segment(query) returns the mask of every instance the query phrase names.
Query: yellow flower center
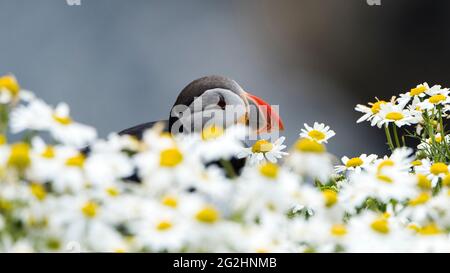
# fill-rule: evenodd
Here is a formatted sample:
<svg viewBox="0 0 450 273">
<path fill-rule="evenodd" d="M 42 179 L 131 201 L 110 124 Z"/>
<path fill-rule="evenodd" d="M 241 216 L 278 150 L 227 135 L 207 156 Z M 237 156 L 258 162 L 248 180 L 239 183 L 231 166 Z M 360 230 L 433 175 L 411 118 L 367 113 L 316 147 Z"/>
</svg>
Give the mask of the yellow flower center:
<svg viewBox="0 0 450 273">
<path fill-rule="evenodd" d="M 6 90 L 10 92 L 13 97 L 17 97 L 17 94 L 18 96 L 20 90 L 20 86 L 18 83 L 16 78 L 12 75 L 8 75 L 0 77 L 0 92 L 4 90 Z"/>
<path fill-rule="evenodd" d="M 171 148 L 169 149 L 163 150 L 160 154 L 160 166 L 165 167 L 174 167 L 181 163 L 183 159 L 183 155 L 178 148 Z"/>
<path fill-rule="evenodd" d="M 424 175 L 420 174 L 417 175 L 418 186 L 422 189 L 427 190 L 432 188 L 432 184 L 430 180 Z M 449 175 L 445 176 L 448 177 Z"/>
<path fill-rule="evenodd" d="M 262 165 L 261 165 L 259 169 L 260 173 L 264 176 L 271 179 L 276 179 L 278 175 L 279 169 L 278 165 L 271 163 L 266 163 Z"/>
<path fill-rule="evenodd" d="M 415 166 L 421 166 L 422 165 L 422 161 L 418 160 L 416 160 L 410 163 L 412 164 L 410 165 Z"/>
<path fill-rule="evenodd" d="M 356 167 L 360 166 L 364 163 L 362 159 L 358 157 L 354 157 L 354 158 L 349 159 L 346 164 L 347 169 L 348 168 L 352 167 Z"/>
<path fill-rule="evenodd" d="M 52 115 L 52 116 L 55 121 L 63 125 L 68 125 L 72 123 L 72 119 L 68 116 L 65 117 L 59 116 L 55 114 Z"/>
<path fill-rule="evenodd" d="M 450 174 L 447 174 L 443 179 L 442 183 L 443 183 L 444 186 L 450 186 Z"/>
<path fill-rule="evenodd" d="M 11 211 L 9 210 L 13 209 L 13 205 L 11 201 L 4 199 L 0 199 L 0 212 L 5 211 Z"/>
<path fill-rule="evenodd" d="M 30 153 L 30 148 L 28 144 L 19 142 L 21 143 L 12 144 L 10 155 L 8 161 L 8 165 L 16 168 L 22 170 L 29 166 L 31 162 L 30 156 L 29 151 Z"/>
<path fill-rule="evenodd" d="M 442 232 L 438 225 L 434 223 L 432 223 L 423 227 L 418 230 L 418 233 L 422 235 L 436 235 L 442 233 Z"/>
<path fill-rule="evenodd" d="M 46 192 L 45 188 L 41 185 L 36 183 L 32 183 L 30 186 L 30 190 L 33 195 L 39 200 L 41 201 L 45 199 L 47 193 Z"/>
<path fill-rule="evenodd" d="M 217 138 L 223 135 L 224 131 L 223 128 L 219 127 L 220 126 L 212 125 L 214 126 L 209 126 L 203 129 L 201 135 L 203 140 L 209 140 Z"/>
<path fill-rule="evenodd" d="M 77 167 L 82 168 L 84 165 L 85 160 L 85 156 L 83 154 L 79 153 L 78 155 L 68 158 L 65 163 L 67 167 L 68 166 L 73 167 Z"/>
<path fill-rule="evenodd" d="M 1 134 L 0 135 L 0 145 L 3 145 L 7 143 L 7 137 L 5 135 Z"/>
<path fill-rule="evenodd" d="M 411 89 L 409 94 L 411 95 L 409 96 L 416 96 L 426 91 L 427 90 L 425 86 L 422 85 Z"/>
<path fill-rule="evenodd" d="M 378 172 L 383 171 L 381 170 L 385 167 L 391 167 L 395 165 L 395 162 L 394 161 L 390 159 L 386 159 L 379 163 L 378 168 L 377 166 Z"/>
<path fill-rule="evenodd" d="M 438 143 L 440 143 L 442 141 L 442 137 L 440 135 L 436 135 L 435 137 L 435 141 Z"/>
<path fill-rule="evenodd" d="M 265 153 L 271 151 L 273 147 L 273 144 L 266 140 L 258 140 L 252 147 L 252 152 L 255 153 Z"/>
<path fill-rule="evenodd" d="M 386 104 L 386 102 L 381 100 L 382 101 L 378 101 L 372 104 L 371 110 L 373 114 L 377 114 L 380 111 L 381 105 Z"/>
<path fill-rule="evenodd" d="M 55 157 L 55 151 L 53 146 L 47 146 L 44 151 L 43 151 L 41 155 L 42 157 L 50 159 Z"/>
<path fill-rule="evenodd" d="M 337 203 L 338 199 L 338 195 L 335 191 L 328 189 L 327 189 L 323 191 L 322 194 L 325 200 L 325 203 L 326 207 L 331 207 L 335 204 Z"/>
<path fill-rule="evenodd" d="M 417 224 L 411 223 L 412 224 L 408 224 L 407 228 L 417 232 L 419 232 L 420 228 Z"/>
<path fill-rule="evenodd" d="M 83 205 L 81 209 L 83 214 L 88 218 L 94 218 L 97 214 L 98 210 L 98 206 L 95 202 L 89 201 Z"/>
<path fill-rule="evenodd" d="M 415 206 L 423 204 L 429 201 L 430 197 L 430 194 L 426 192 L 422 192 L 420 195 L 415 198 L 410 200 L 408 204 L 411 206 Z"/>
<path fill-rule="evenodd" d="M 305 138 L 304 139 L 300 139 L 296 142 L 295 147 L 299 152 L 314 153 L 323 153 L 327 150 L 326 149 L 324 145 L 317 142 L 316 141 Z"/>
<path fill-rule="evenodd" d="M 162 204 L 169 207 L 176 208 L 178 204 L 178 200 L 174 197 L 170 196 L 165 196 L 162 200 Z"/>
<path fill-rule="evenodd" d="M 401 113 L 399 112 L 391 112 L 387 114 L 386 115 L 386 119 L 397 121 L 403 119 L 404 117 L 405 116 Z"/>
<path fill-rule="evenodd" d="M 434 95 L 429 98 L 429 102 L 433 104 L 437 104 L 445 100 L 446 98 L 447 97 L 441 94 L 437 94 L 439 95 Z"/>
<path fill-rule="evenodd" d="M 390 232 L 388 221 L 385 217 L 382 217 L 377 219 L 371 223 L 371 228 L 376 231 L 383 234 L 386 234 Z"/>
<path fill-rule="evenodd" d="M 209 224 L 215 223 L 219 218 L 219 213 L 214 207 L 210 206 L 205 206 L 205 207 L 198 211 L 196 215 L 196 219 L 201 222 Z"/>
<path fill-rule="evenodd" d="M 322 132 L 318 130 L 314 130 L 316 129 L 312 130 L 308 132 L 308 136 L 317 141 L 318 141 L 322 140 L 326 138 L 326 135 Z"/>
<path fill-rule="evenodd" d="M 386 175 L 380 174 L 378 174 L 377 177 L 377 179 L 381 180 L 383 182 L 389 183 L 393 183 L 393 179 L 390 177 Z"/>
<path fill-rule="evenodd" d="M 343 236 L 347 234 L 347 230 L 345 226 L 345 225 L 340 224 L 336 224 L 332 226 L 331 230 L 330 230 L 332 235 L 340 237 L 341 236 Z"/>
<path fill-rule="evenodd" d="M 435 175 L 443 174 L 447 174 L 449 172 L 448 170 L 448 166 L 445 164 L 441 162 L 437 162 L 437 163 L 432 164 L 430 168 L 430 172 Z"/>
<path fill-rule="evenodd" d="M 173 226 L 171 222 L 166 220 L 162 220 L 164 221 L 160 221 L 157 225 L 156 228 L 158 229 L 156 230 L 162 231 L 166 231 L 172 228 L 172 226 Z"/>
<path fill-rule="evenodd" d="M 119 195 L 119 190 L 115 187 L 109 187 L 106 189 L 106 193 L 112 197 L 115 197 Z"/>
</svg>

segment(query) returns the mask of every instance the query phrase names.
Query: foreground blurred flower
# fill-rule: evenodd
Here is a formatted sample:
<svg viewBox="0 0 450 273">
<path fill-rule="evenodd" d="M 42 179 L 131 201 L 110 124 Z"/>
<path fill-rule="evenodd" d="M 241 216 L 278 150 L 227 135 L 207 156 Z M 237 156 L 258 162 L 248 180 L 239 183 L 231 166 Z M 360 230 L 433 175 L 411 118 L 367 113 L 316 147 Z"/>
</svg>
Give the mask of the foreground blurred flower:
<svg viewBox="0 0 450 273">
<path fill-rule="evenodd" d="M 446 89 L 437 86 L 419 85 L 399 99 L 356 107 L 364 113 L 363 120 L 370 120 L 375 125 L 383 124 L 392 154 L 381 157 L 363 154 L 354 158 L 342 157 L 343 165 L 333 168 L 335 158 L 327 152 L 325 144 L 334 134 L 326 125 L 315 122 L 313 127 L 306 126 L 283 163 L 277 160 L 286 155 L 283 137 L 272 143 L 267 140 L 259 140 L 252 147 L 244 148 L 245 128 L 238 126 L 225 129 L 216 126 L 206 127 L 202 132 L 186 136 L 173 136 L 165 132 L 160 124 L 146 131 L 141 140 L 128 136 L 110 134 L 107 139 L 96 139 L 93 128 L 73 122 L 67 105 L 61 104 L 54 108 L 20 89 L 15 79 L 7 75 L 0 84 L 12 99 L 15 91 L 20 90 L 18 97 L 0 107 L 2 111 L 0 145 L 0 252 L 64 251 L 125 252 L 427 252 L 450 252 L 450 151 L 447 144 L 449 135 L 444 126 L 448 105 Z M 416 153 L 406 147 L 406 133 L 425 145 Z M 15 132 L 23 132 L 24 138 L 10 144 L 6 135 L 8 125 Z M 397 127 L 414 123 L 413 119 L 421 123 L 412 131 L 398 135 Z M 232 163 L 238 154 L 249 162 L 235 173 Z M 419 105 L 430 102 L 431 108 L 424 112 Z M 81 144 L 89 144 L 89 148 L 80 150 Z M 411 117 L 396 119 L 402 115 Z"/>
<path fill-rule="evenodd" d="M 13 75 L 8 75 L 0 77 L 0 104 L 7 104 L 12 102 L 16 102 L 18 99 L 20 90 L 21 90 L 20 86 L 16 79 Z"/>
<path fill-rule="evenodd" d="M 349 158 L 346 156 L 342 157 L 341 160 L 344 165 L 339 165 L 335 167 L 336 171 L 339 173 L 347 171 L 354 171 L 357 173 L 361 172 L 362 170 L 367 168 L 377 157 L 377 155 L 372 154 L 367 156 L 366 154 L 363 154 L 357 157 Z"/>
<path fill-rule="evenodd" d="M 289 156 L 287 160 L 287 165 L 291 167 L 296 172 L 300 175 L 308 177 L 314 179 L 312 180 L 318 179 L 325 182 L 329 180 L 333 172 L 333 162 L 334 158 L 326 152 L 326 149 L 324 145 L 308 138 L 298 139 L 291 151 Z"/>
<path fill-rule="evenodd" d="M 64 103 L 58 104 L 56 108 L 52 109 L 49 105 L 38 99 L 29 102 L 29 105 L 21 105 L 14 109 L 11 114 L 11 128 L 13 133 L 18 133 L 26 130 L 47 131 L 58 141 L 64 144 L 71 145 L 80 148 L 91 143 L 97 136 L 95 128 L 93 128 L 73 121 L 69 114 L 69 109 L 68 105 Z"/>
</svg>

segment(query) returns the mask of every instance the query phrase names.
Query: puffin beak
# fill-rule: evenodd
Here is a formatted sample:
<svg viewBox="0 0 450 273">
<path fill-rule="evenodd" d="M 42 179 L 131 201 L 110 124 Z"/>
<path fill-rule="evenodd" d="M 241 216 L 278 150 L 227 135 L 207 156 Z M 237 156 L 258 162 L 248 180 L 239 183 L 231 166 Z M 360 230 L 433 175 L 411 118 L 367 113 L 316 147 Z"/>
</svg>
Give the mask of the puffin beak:
<svg viewBox="0 0 450 273">
<path fill-rule="evenodd" d="M 284 125 L 280 117 L 276 111 L 274 111 L 272 107 L 266 102 L 262 99 L 258 97 L 247 92 L 243 94 L 248 101 L 250 105 L 254 104 L 257 108 L 259 113 L 265 121 L 265 125 L 260 128 L 256 131 L 259 133 L 270 133 L 273 129 L 284 130 Z"/>
</svg>

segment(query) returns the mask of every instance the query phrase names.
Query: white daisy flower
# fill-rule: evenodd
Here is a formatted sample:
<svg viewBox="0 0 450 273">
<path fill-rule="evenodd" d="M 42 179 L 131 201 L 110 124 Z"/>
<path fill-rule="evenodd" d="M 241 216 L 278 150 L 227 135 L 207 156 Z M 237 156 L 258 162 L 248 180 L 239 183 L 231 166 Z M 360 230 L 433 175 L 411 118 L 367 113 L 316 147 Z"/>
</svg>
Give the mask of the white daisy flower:
<svg viewBox="0 0 450 273">
<path fill-rule="evenodd" d="M 417 85 L 415 88 L 410 89 L 410 91 L 399 95 L 399 97 L 397 100 L 400 105 L 405 105 L 412 99 L 418 99 L 423 98 L 425 97 L 427 93 L 426 92 L 430 89 L 429 85 L 425 82 L 425 83 Z"/>
<path fill-rule="evenodd" d="M 37 99 L 35 100 L 31 100 L 28 105 L 21 105 L 14 109 L 11 114 L 11 129 L 13 133 L 18 133 L 26 130 L 49 131 L 54 138 L 56 140 L 64 144 L 75 146 L 80 148 L 92 142 L 97 136 L 96 130 L 93 128 L 73 121 L 69 114 L 70 110 L 67 104 L 61 103 L 54 109 L 41 100 Z"/>
<path fill-rule="evenodd" d="M 279 158 L 280 159 L 285 156 L 289 153 L 281 151 L 287 147 L 283 143 L 286 137 L 281 137 L 272 143 L 267 140 L 263 139 L 256 141 L 254 145 L 248 148 L 244 148 L 237 156 L 239 158 L 248 158 L 248 164 L 252 165 L 256 165 L 264 162 L 267 160 L 275 164 Z"/>
<path fill-rule="evenodd" d="M 285 163 L 294 170 L 298 174 L 302 176 L 314 179 L 318 179 L 321 181 L 328 181 L 333 173 L 333 165 L 335 158 L 330 154 L 326 152 L 326 146 L 308 138 L 298 139 Z"/>
<path fill-rule="evenodd" d="M 434 108 L 439 105 L 446 105 L 450 103 L 450 98 L 449 94 L 450 92 L 448 88 L 441 89 L 439 85 L 438 88 L 431 89 L 426 93 L 431 96 L 429 97 L 420 103 L 419 104 L 420 108 L 428 110 L 430 110 Z"/>
<path fill-rule="evenodd" d="M 432 96 L 437 95 L 439 94 L 448 92 L 450 90 L 447 88 L 442 88 L 441 85 L 433 85 L 433 86 L 429 88 L 425 91 L 427 95 Z"/>
<path fill-rule="evenodd" d="M 152 202 L 147 202 L 143 210 L 146 215 L 142 219 L 131 225 L 133 232 L 135 232 L 140 246 L 155 251 L 180 251 L 186 240 L 188 231 L 185 223 L 188 221 L 178 214 L 177 210 L 171 206 L 167 206 L 156 204 Z"/>
<path fill-rule="evenodd" d="M 339 165 L 335 167 L 336 172 L 341 173 L 347 171 L 353 171 L 357 173 L 361 172 L 361 170 L 366 169 L 368 168 L 370 164 L 374 162 L 377 158 L 377 155 L 373 154 L 367 156 L 366 154 L 363 154 L 358 157 L 356 157 L 350 158 L 346 156 L 342 157 L 341 161 L 345 165 Z"/>
<path fill-rule="evenodd" d="M 427 110 L 426 109 L 422 109 L 420 104 L 421 102 L 420 98 L 417 96 L 415 97 L 414 97 L 410 105 L 407 106 L 407 108 L 410 112 L 412 116 L 416 119 L 418 123 L 416 125 L 416 133 L 419 134 L 422 132 L 423 128 L 424 119 L 423 118 L 423 112 Z"/>
<path fill-rule="evenodd" d="M 378 102 L 373 103 L 369 103 L 369 106 L 358 104 L 355 108 L 356 111 L 364 113 L 362 117 L 357 120 L 357 123 L 360 123 L 364 121 L 371 121 L 371 126 L 375 126 L 380 120 L 380 118 L 377 114 L 379 113 L 381 105 L 385 104 L 388 102 L 381 100 L 376 101 Z"/>
<path fill-rule="evenodd" d="M 21 88 L 14 75 L 6 75 L 1 77 L 0 78 L 0 104 L 7 104 L 12 102 L 16 102 L 18 101 Z"/>
<path fill-rule="evenodd" d="M 417 174 L 421 174 L 426 175 L 428 179 L 432 181 L 432 185 L 434 186 L 438 183 L 439 179 L 443 179 L 448 175 L 450 171 L 449 167 L 450 166 L 445 163 L 441 162 L 433 162 L 428 159 L 425 159 L 421 160 L 421 165 L 417 166 L 414 167 L 414 169 Z"/>
<path fill-rule="evenodd" d="M 430 148 L 433 142 L 433 140 L 430 136 L 430 138 L 428 138 L 424 141 L 421 142 L 417 147 L 418 150 L 425 150 Z M 439 144 L 440 143 L 445 139 L 446 144 L 447 143 L 450 143 L 450 135 L 446 135 L 445 138 L 442 138 L 441 133 L 437 133 L 434 137 L 434 141 Z"/>
<path fill-rule="evenodd" d="M 399 172 L 408 172 L 410 168 L 413 159 L 411 156 L 413 152 L 413 149 L 405 147 L 401 147 L 403 148 L 398 148 L 394 150 L 390 157 L 386 156 L 382 158 L 376 159 L 370 167 L 371 173 L 378 173 L 382 172 L 386 168 L 391 168 Z"/>
<path fill-rule="evenodd" d="M 244 141 L 246 134 L 246 128 L 243 126 L 233 126 L 226 129 L 216 126 L 211 126 L 203 129 L 201 133 L 188 135 L 182 134 L 178 135 L 177 139 L 180 143 L 182 145 L 193 154 L 199 158 L 205 163 L 223 159 L 229 160 L 241 152 L 244 147 Z"/>
<path fill-rule="evenodd" d="M 380 106 L 380 110 L 378 115 L 381 119 L 377 124 L 379 128 L 385 124 L 394 123 L 397 127 L 401 127 L 407 125 L 415 124 L 419 122 L 418 118 L 414 114 L 414 113 L 400 105 L 396 105 L 392 103 L 387 103 Z"/>
<path fill-rule="evenodd" d="M 307 129 L 301 129 L 300 137 L 307 138 L 318 142 L 319 143 L 327 143 L 328 139 L 329 139 L 335 135 L 335 133 L 332 129 L 331 131 L 329 126 L 325 126 L 325 124 L 323 123 L 314 122 L 314 123 L 313 127 L 308 126 L 305 122 L 304 127 Z"/>
</svg>

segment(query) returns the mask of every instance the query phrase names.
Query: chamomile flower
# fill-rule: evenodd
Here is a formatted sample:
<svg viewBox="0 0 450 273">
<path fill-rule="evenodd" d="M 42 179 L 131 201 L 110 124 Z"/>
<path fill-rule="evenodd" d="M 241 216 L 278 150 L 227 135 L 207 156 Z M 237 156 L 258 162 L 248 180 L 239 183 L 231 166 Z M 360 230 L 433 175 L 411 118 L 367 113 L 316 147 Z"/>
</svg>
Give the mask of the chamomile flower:
<svg viewBox="0 0 450 273">
<path fill-rule="evenodd" d="M 400 105 L 406 105 L 410 100 L 424 98 L 427 94 L 426 92 L 430 89 L 429 85 L 425 82 L 425 83 L 417 85 L 415 88 L 411 88 L 410 91 L 399 95 L 399 97 L 397 100 Z"/>
<path fill-rule="evenodd" d="M 371 121 L 371 126 L 375 126 L 379 121 L 380 123 L 380 116 L 377 114 L 381 111 L 380 110 L 381 105 L 383 105 L 387 103 L 386 101 L 382 100 L 377 100 L 377 102 L 371 103 L 369 103 L 369 106 L 358 104 L 355 108 L 355 110 L 359 112 L 364 113 L 364 115 L 357 120 L 357 124 L 358 123 L 365 121 Z"/>
<path fill-rule="evenodd" d="M 314 180 L 318 179 L 321 181 L 328 181 L 333 173 L 333 165 L 335 158 L 326 151 L 325 145 L 317 142 L 308 138 L 298 139 L 286 160 L 286 164 L 294 170 L 298 174 Z"/>
<path fill-rule="evenodd" d="M 270 162 L 275 163 L 284 156 L 288 155 L 288 153 L 282 151 L 287 147 L 283 143 L 286 137 L 279 137 L 276 141 L 272 143 L 268 140 L 262 139 L 255 142 L 252 147 L 247 148 L 243 148 L 243 150 L 236 156 L 239 158 L 248 158 L 249 165 L 257 165 L 266 161 L 267 160 Z"/>
<path fill-rule="evenodd" d="M 434 135 L 434 141 L 431 137 L 426 139 L 426 140 L 421 142 L 417 147 L 418 150 L 426 150 L 430 148 L 433 143 L 433 141 L 438 144 L 443 143 L 444 140 L 446 143 L 450 143 L 450 135 L 447 135 L 443 138 L 442 139 L 441 133 L 438 133 Z"/>
<path fill-rule="evenodd" d="M 361 156 L 350 158 L 344 155 L 341 160 L 344 165 L 339 165 L 335 167 L 336 172 L 341 173 L 347 171 L 353 171 L 357 173 L 361 172 L 361 170 L 366 169 L 370 166 L 369 165 L 373 163 L 373 161 L 377 159 L 377 155 L 373 154 L 368 155 L 364 154 L 359 155 Z"/>
<path fill-rule="evenodd" d="M 425 175 L 429 179 L 433 182 L 432 183 L 433 187 L 438 183 L 439 179 L 443 179 L 448 175 L 450 170 L 448 165 L 446 163 L 442 162 L 433 162 L 428 159 L 424 159 L 420 161 L 422 164 L 418 166 L 415 166 L 414 169 L 416 173 Z"/>
<path fill-rule="evenodd" d="M 425 92 L 430 96 L 438 95 L 441 94 L 446 93 L 450 90 L 447 88 L 442 88 L 442 86 L 440 85 L 433 85 L 432 87 L 427 89 Z"/>
<path fill-rule="evenodd" d="M 429 97 L 424 100 L 419 104 L 422 109 L 430 110 L 438 106 L 442 105 L 446 105 L 450 103 L 450 98 L 449 94 L 450 92 L 447 88 L 443 89 L 440 88 L 429 92 L 430 97 Z"/>
<path fill-rule="evenodd" d="M 229 160 L 241 152 L 244 147 L 243 139 L 245 139 L 246 129 L 244 126 L 236 126 L 226 129 L 216 126 L 210 126 L 203 129 L 201 133 L 188 135 L 182 134 L 178 136 L 180 141 L 185 148 L 200 158 L 205 163 L 223 159 Z"/>
<path fill-rule="evenodd" d="M 382 158 L 376 159 L 371 165 L 369 169 L 372 173 L 379 173 L 388 168 L 394 169 L 399 172 L 406 172 L 410 169 L 411 163 L 413 160 L 411 156 L 413 152 L 412 148 L 402 147 L 403 148 L 398 148 L 394 150 L 391 156 L 385 156 Z"/>
<path fill-rule="evenodd" d="M 380 106 L 380 110 L 378 114 L 381 120 L 377 124 L 380 129 L 384 124 L 394 123 L 397 127 L 401 127 L 407 125 L 418 123 L 418 119 L 410 110 L 406 109 L 401 105 L 397 105 L 393 103 L 387 103 Z"/>
<path fill-rule="evenodd" d="M 68 105 L 64 103 L 58 104 L 56 108 L 54 109 L 41 100 L 36 99 L 31 101 L 26 105 L 20 105 L 13 110 L 11 114 L 11 128 L 13 133 L 18 133 L 26 130 L 49 131 L 52 136 L 58 141 L 64 144 L 76 146 L 80 148 L 92 142 L 97 136 L 96 130 L 93 128 L 73 121 L 69 114 L 69 109 Z"/>
<path fill-rule="evenodd" d="M 304 138 L 308 138 L 312 140 L 316 141 L 319 143 L 327 143 L 328 139 L 329 139 L 335 135 L 335 133 L 332 129 L 331 131 L 329 126 L 325 126 L 325 124 L 323 123 L 314 122 L 314 123 L 313 127 L 308 126 L 308 124 L 304 124 L 305 129 L 301 129 L 300 137 Z"/>
<path fill-rule="evenodd" d="M 16 102 L 18 101 L 21 88 L 15 77 L 16 76 L 10 75 L 0 76 L 0 104 L 7 104 L 12 102 Z"/>
</svg>

